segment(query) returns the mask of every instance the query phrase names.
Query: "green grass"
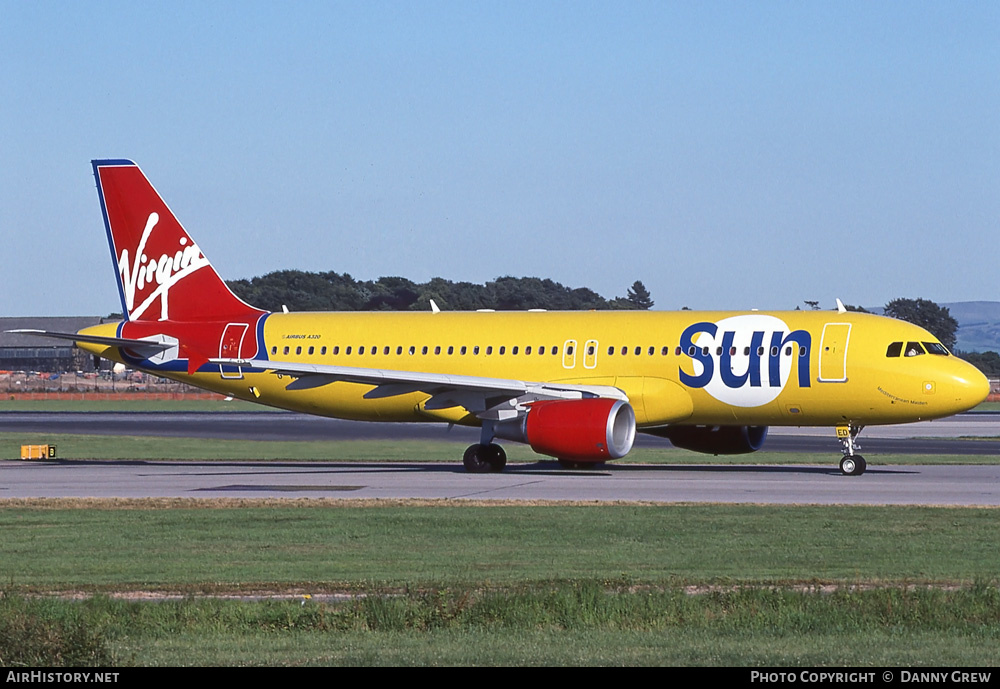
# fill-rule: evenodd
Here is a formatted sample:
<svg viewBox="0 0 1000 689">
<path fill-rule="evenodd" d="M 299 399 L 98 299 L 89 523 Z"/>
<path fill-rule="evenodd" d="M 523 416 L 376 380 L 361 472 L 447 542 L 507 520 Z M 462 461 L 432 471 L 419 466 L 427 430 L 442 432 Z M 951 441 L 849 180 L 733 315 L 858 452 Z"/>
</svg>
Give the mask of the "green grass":
<svg viewBox="0 0 1000 689">
<path fill-rule="evenodd" d="M 1000 596 L 995 586 L 981 585 L 959 590 L 904 590 L 840 591 L 828 594 L 747 587 L 692 596 L 676 588 L 630 592 L 592 582 L 577 582 L 504 591 L 454 590 L 358 597 L 339 602 L 183 600 L 146 604 L 98 597 L 80 603 L 7 597 L 0 601 L 0 658 L 4 651 L 4 620 L 50 631 L 43 643 L 11 645 L 8 656 L 42 648 L 27 659 L 32 664 L 255 665 L 591 665 L 850 666 L 995 665 L 1000 659 Z"/>
<path fill-rule="evenodd" d="M 995 554 L 1000 544 L 995 510 L 969 508 L 583 505 L 509 506 L 387 504 L 373 507 L 321 501 L 208 509 L 191 502 L 144 501 L 130 509 L 66 508 L 59 501 L 0 508 L 0 577 L 8 591 L 0 600 L 0 663 L 187 665 L 719 665 L 723 666 L 994 665 L 1000 662 L 1000 595 L 996 583 Z M 108 598 L 103 592 L 177 592 L 183 598 L 152 603 Z M 205 593 L 255 594 L 267 591 L 279 599 L 236 600 L 205 597 Z M 38 595 L 69 591 L 85 593 L 80 601 Z M 343 592 L 349 595 L 328 601 L 322 592 Z"/>
<path fill-rule="evenodd" d="M 87 509 L 86 505 L 117 505 L 82 501 L 79 509 L 28 507 L 13 503 L 0 510 L 0 582 L 19 591 L 81 590 L 85 591 L 148 590 L 189 592 L 268 589 L 316 591 L 445 586 L 513 586 L 526 583 L 576 579 L 667 585 L 718 583 L 780 584 L 821 582 L 880 583 L 921 582 L 965 584 L 996 576 L 996 553 L 1000 548 L 997 512 L 991 509 L 724 505 L 457 505 L 446 503 L 357 506 L 348 501 L 304 500 L 297 503 L 203 509 L 198 502 L 138 503 L 170 507 L 154 509 Z"/>
</svg>

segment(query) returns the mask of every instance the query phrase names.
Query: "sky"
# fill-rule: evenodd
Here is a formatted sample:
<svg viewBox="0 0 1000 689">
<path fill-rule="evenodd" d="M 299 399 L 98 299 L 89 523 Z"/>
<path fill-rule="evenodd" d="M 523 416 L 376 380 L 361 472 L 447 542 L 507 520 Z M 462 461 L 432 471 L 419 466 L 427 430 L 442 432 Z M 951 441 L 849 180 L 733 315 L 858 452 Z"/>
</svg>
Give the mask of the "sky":
<svg viewBox="0 0 1000 689">
<path fill-rule="evenodd" d="M 224 279 L 248 278 L 281 269 L 347 272 L 358 280 L 400 275 L 422 283 L 432 277 L 482 283 L 500 276 L 536 276 L 618 297 L 640 279 L 660 309 L 792 309 L 809 300 L 878 306 L 898 297 L 954 301 L 1000 300 L 997 241 L 1000 217 L 1000 2 L 668 2 L 432 2 L 57 2 L 0 1 L 0 316 L 101 315 L 121 309 L 90 163 L 94 158 L 128 158 L 137 162 Z"/>
</svg>

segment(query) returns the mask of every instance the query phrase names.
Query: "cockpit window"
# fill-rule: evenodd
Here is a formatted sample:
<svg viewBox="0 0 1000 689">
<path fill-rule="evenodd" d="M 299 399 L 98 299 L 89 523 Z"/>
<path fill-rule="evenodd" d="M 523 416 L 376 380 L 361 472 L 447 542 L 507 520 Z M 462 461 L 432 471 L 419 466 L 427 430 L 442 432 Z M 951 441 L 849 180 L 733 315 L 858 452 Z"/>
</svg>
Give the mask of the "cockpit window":
<svg viewBox="0 0 1000 689">
<path fill-rule="evenodd" d="M 927 352 L 931 354 L 938 355 L 948 356 L 949 354 L 948 350 L 941 344 L 936 342 L 922 342 L 923 345 Z"/>
<path fill-rule="evenodd" d="M 911 357 L 926 354 L 923 348 L 919 342 L 907 342 L 905 350 L 905 357 Z"/>
<path fill-rule="evenodd" d="M 901 353 L 903 344 L 902 342 L 893 342 L 888 346 L 886 354 L 887 357 L 899 357 Z"/>
</svg>

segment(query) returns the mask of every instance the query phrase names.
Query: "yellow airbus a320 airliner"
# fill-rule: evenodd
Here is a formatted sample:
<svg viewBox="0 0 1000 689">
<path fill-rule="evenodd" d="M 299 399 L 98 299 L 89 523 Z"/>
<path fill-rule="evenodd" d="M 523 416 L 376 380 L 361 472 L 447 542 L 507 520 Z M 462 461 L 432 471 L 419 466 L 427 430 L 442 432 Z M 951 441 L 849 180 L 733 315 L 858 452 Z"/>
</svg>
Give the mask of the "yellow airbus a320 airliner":
<svg viewBox="0 0 1000 689">
<path fill-rule="evenodd" d="M 100 357 L 237 398 L 301 412 L 348 419 L 409 422 L 437 421 L 481 427 L 481 440 L 465 452 L 464 465 L 471 472 L 502 471 L 507 459 L 496 438 L 521 442 L 568 465 L 585 465 L 622 457 L 630 451 L 637 431 L 668 438 L 675 446 L 712 454 L 747 453 L 761 448 L 769 426 L 826 426 L 836 430 L 845 450 L 840 468 L 845 475 L 862 475 L 867 463 L 857 452 L 856 436 L 865 425 L 904 423 L 949 416 L 980 404 L 989 393 L 988 381 L 975 367 L 951 355 L 929 331 L 902 321 L 844 310 L 797 312 L 650 312 L 646 311 L 270 313 L 252 307 L 234 296 L 137 166 L 129 160 L 97 160 L 93 167 L 126 320 L 69 333 L 42 333 L 71 340 Z"/>
</svg>

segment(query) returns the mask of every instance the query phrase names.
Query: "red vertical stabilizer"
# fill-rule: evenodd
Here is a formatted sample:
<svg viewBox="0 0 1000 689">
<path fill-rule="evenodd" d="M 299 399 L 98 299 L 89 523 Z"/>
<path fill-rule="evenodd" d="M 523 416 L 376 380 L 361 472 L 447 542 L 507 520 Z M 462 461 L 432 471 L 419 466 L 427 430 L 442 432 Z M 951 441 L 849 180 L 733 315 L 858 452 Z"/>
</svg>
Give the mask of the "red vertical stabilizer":
<svg viewBox="0 0 1000 689">
<path fill-rule="evenodd" d="M 249 306 L 233 294 L 136 164 L 128 160 L 96 160 L 92 162 L 125 315 L 129 321 L 212 321 L 235 320 L 250 322 L 264 312 Z"/>
</svg>

